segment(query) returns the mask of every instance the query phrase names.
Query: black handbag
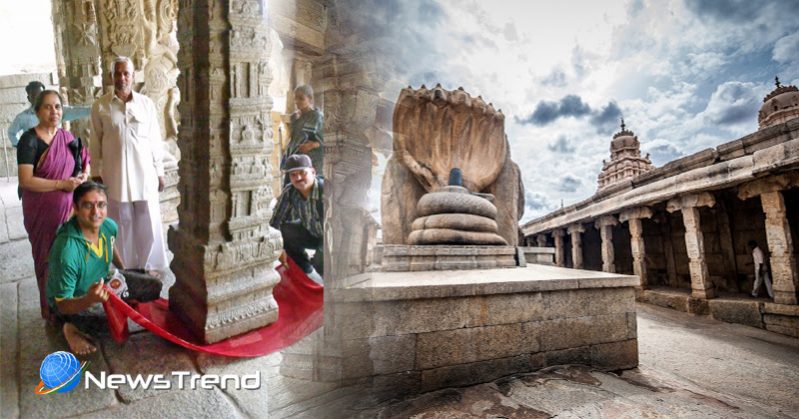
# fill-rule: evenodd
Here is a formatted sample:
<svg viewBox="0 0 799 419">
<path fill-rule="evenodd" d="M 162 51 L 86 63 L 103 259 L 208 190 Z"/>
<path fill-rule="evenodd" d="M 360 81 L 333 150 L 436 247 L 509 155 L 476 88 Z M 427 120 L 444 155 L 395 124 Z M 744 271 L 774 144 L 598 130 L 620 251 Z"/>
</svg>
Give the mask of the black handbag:
<svg viewBox="0 0 799 419">
<path fill-rule="evenodd" d="M 72 174 L 72 178 L 78 176 L 84 170 L 83 161 L 82 157 L 83 145 L 80 137 L 78 137 L 68 144 L 68 146 L 75 160 L 75 168 Z"/>
</svg>

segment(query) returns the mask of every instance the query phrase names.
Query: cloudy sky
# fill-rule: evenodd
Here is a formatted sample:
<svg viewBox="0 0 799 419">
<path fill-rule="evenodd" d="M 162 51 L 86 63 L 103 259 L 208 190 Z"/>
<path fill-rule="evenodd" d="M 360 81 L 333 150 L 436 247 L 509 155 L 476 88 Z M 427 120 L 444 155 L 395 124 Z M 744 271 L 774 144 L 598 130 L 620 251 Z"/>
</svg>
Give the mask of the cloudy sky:
<svg viewBox="0 0 799 419">
<path fill-rule="evenodd" d="M 462 86 L 474 96 L 480 95 L 503 110 L 513 158 L 522 168 L 527 204 L 525 221 L 591 196 L 596 191 L 596 181 L 603 159 L 609 158 L 609 142 L 618 129 L 620 116 L 638 136 L 643 149 L 657 166 L 679 157 L 733 140 L 757 130 L 757 112 L 765 95 L 773 89 L 776 74 L 785 85 L 799 83 L 799 0 L 769 2 L 748 0 L 508 1 L 414 0 L 388 1 L 360 1 L 364 23 L 396 41 L 385 46 L 397 87 L 441 84 L 450 90 Z"/>
</svg>

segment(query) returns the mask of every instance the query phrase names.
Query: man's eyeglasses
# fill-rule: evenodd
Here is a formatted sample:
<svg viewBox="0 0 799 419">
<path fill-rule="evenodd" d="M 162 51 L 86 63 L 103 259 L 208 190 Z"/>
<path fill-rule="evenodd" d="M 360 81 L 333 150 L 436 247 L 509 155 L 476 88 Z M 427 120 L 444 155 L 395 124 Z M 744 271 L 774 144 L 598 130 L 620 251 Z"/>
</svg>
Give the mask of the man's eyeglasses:
<svg viewBox="0 0 799 419">
<path fill-rule="evenodd" d="M 95 208 L 102 210 L 107 208 L 107 202 L 103 201 L 95 203 L 91 202 L 84 202 L 80 203 L 79 207 L 84 210 L 91 210 Z"/>
</svg>

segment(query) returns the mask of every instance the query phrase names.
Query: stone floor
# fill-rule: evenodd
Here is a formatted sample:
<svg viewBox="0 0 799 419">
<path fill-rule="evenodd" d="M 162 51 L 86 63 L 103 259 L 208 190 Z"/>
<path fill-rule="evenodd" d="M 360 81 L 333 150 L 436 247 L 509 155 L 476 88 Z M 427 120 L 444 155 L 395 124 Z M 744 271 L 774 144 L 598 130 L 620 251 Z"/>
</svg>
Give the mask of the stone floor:
<svg viewBox="0 0 799 419">
<path fill-rule="evenodd" d="M 33 390 L 39 381 L 38 370 L 45 355 L 66 348 L 64 340 L 41 320 L 29 246 L 22 225 L 15 184 L 0 181 L 0 356 L 0 414 L 1 418 L 80 417 L 267 417 L 285 418 L 376 417 L 456 418 L 515 417 L 614 417 L 645 418 L 670 417 L 799 417 L 799 339 L 741 325 L 724 323 L 711 319 L 639 303 L 638 307 L 640 367 L 617 374 L 595 372 L 579 366 L 556 367 L 535 373 L 503 378 L 492 383 L 434 392 L 403 400 L 396 399 L 378 404 L 355 387 L 345 387 L 286 378 L 279 374 L 281 354 L 246 360 L 234 360 L 198 354 L 170 344 L 146 332 L 136 333 L 122 346 L 105 337 L 98 339 L 100 350 L 89 359 L 88 371 L 130 374 L 170 373 L 174 371 L 239 374 L 261 371 L 263 387 L 259 390 L 136 390 L 124 387 L 118 390 L 77 389 L 65 394 L 36 395 Z"/>
</svg>

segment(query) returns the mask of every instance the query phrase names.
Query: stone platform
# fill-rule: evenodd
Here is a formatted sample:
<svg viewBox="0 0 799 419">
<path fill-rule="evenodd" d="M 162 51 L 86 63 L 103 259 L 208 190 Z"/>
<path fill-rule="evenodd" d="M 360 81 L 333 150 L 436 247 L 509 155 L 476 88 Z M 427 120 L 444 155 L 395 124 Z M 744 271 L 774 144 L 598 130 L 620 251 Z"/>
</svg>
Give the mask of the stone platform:
<svg viewBox="0 0 799 419">
<path fill-rule="evenodd" d="M 352 278 L 348 287 L 334 290 L 335 324 L 343 324 L 340 347 L 343 360 L 342 373 L 345 380 L 366 379 L 378 393 L 384 387 L 394 394 L 414 394 L 448 387 L 487 382 L 503 376 L 537 370 L 551 365 L 579 363 L 603 370 L 616 370 L 635 367 L 638 363 L 634 286 L 638 284 L 638 277 L 537 265 L 523 268 L 458 271 L 378 272 L 363 274 Z"/>
</svg>

